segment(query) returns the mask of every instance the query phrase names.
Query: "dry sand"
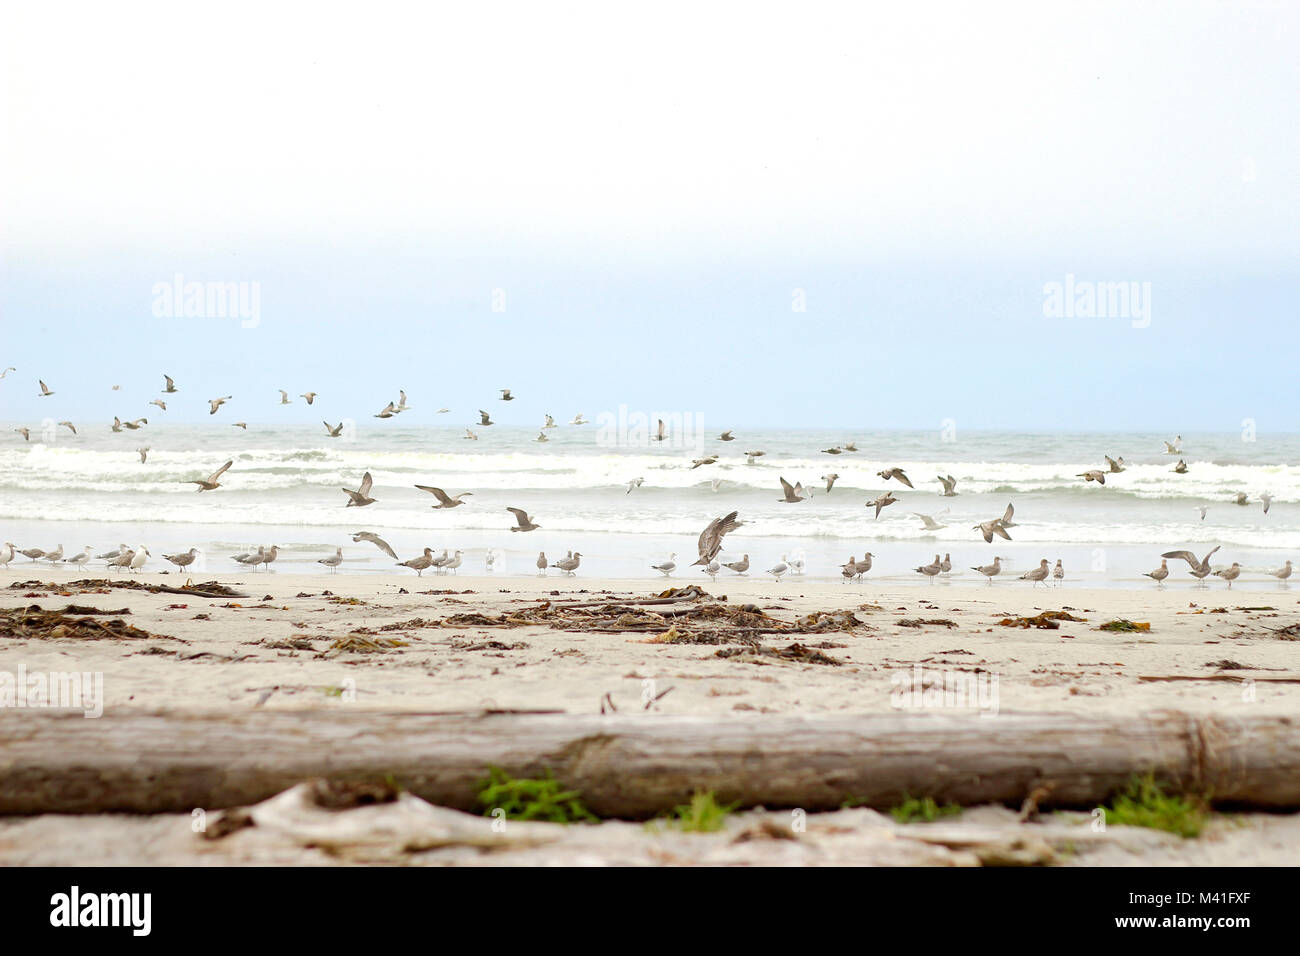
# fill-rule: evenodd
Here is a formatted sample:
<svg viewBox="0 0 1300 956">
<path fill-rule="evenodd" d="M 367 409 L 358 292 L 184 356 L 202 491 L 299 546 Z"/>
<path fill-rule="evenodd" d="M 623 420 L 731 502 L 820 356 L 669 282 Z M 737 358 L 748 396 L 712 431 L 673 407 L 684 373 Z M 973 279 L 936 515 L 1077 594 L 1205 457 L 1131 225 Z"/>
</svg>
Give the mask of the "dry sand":
<svg viewBox="0 0 1300 956">
<path fill-rule="evenodd" d="M 223 710 L 356 706 L 375 710 L 548 709 L 593 714 L 607 693 L 620 710 L 639 710 L 646 689 L 665 694 L 654 706 L 661 713 L 723 715 L 881 712 L 895 708 L 894 692 L 911 681 L 915 665 L 946 672 L 981 672 L 995 678 L 998 710 L 1130 713 L 1166 707 L 1192 712 L 1296 713 L 1300 708 L 1300 645 L 1276 633 L 1300 620 L 1300 600 L 1287 590 L 1236 594 L 1219 585 L 1202 590 L 1181 582 L 1162 591 L 1032 587 L 1016 580 L 914 587 L 729 577 L 710 584 L 702 575 L 636 582 L 567 577 L 439 575 L 301 575 L 266 572 L 210 577 L 249 596 L 215 599 L 118 589 L 70 596 L 45 586 L 0 589 L 0 606 L 131 608 L 128 622 L 159 638 L 121 641 L 22 640 L 0 634 L 0 670 L 103 672 L 106 713 L 126 708 Z M 542 626 L 450 628 L 415 624 L 473 611 L 491 616 L 548 601 L 592 600 L 616 595 L 642 597 L 682 584 L 698 584 L 730 605 L 754 603 L 776 618 L 791 621 L 812 611 L 853 610 L 862 627 L 795 638 L 842 662 L 841 666 L 787 662 L 765 657 L 719 657 L 717 645 L 657 643 L 653 634 L 576 633 Z M 44 817 L 0 823 L 0 863 L 84 862 L 86 826 L 101 832 L 106 859 L 179 862 L 185 853 L 165 841 L 131 839 L 130 832 L 173 832 L 165 819 Z M 1219 838 L 1142 844 L 1134 862 L 1292 863 L 1276 833 L 1298 834 L 1295 817 L 1243 816 Z M 1087 621 L 1049 629 L 1001 627 L 1000 619 L 1066 609 Z M 6 580 L 61 583 L 109 576 L 14 565 Z M 405 644 L 369 653 L 331 649 L 330 645 L 359 631 Z M 594 862 L 635 862 L 642 858 L 623 847 L 602 860 L 589 839 L 575 853 Z M 1149 632 L 1107 633 L 1096 628 L 1116 618 L 1150 623 Z M 177 574 L 137 574 L 116 579 L 179 586 L 187 579 Z M 1127 862 L 1099 852 L 1064 855 L 1059 862 Z M 814 862 L 823 857 L 783 851 L 779 859 L 759 853 L 753 861 Z M 68 840 L 70 858 L 60 857 L 55 834 L 76 829 L 83 841 Z M 294 862 L 329 862 L 308 859 L 313 850 L 293 850 Z M 1197 680 L 1143 681 L 1143 676 L 1183 676 Z M 771 646 L 785 647 L 791 639 L 771 634 Z M 916 618 L 948 624 L 901 625 Z M 998 825 L 1024 829 L 1012 816 Z M 23 835 L 42 837 L 39 851 Z"/>
</svg>

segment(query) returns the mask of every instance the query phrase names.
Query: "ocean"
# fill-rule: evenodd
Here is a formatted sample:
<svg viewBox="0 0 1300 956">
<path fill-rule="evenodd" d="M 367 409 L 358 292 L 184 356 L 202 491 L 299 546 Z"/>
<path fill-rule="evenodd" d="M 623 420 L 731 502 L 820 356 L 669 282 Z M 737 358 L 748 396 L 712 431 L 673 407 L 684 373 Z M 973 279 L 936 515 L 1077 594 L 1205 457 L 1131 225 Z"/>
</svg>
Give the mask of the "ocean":
<svg viewBox="0 0 1300 956">
<path fill-rule="evenodd" d="M 262 545 L 280 545 L 283 570 L 329 573 L 315 561 L 343 545 L 345 572 L 394 571 L 393 561 L 370 544 L 349 539 L 358 529 L 378 532 L 405 560 L 427 547 L 465 551 L 463 571 L 481 573 L 488 548 L 496 551 L 495 575 L 534 574 L 538 550 L 554 559 L 571 550 L 583 553 L 580 577 L 656 578 L 649 566 L 677 553 L 677 579 L 703 579 L 693 562 L 697 535 L 712 518 L 737 509 L 745 525 L 726 539 L 725 561 L 750 554 L 756 575 L 786 556 L 803 558 L 806 576 L 835 579 L 846 558 L 874 552 L 873 578 L 929 583 L 911 569 L 947 552 L 967 582 L 983 580 L 966 568 L 1003 556 L 1007 578 L 1036 566 L 1040 558 L 1065 561 L 1068 583 L 1128 587 L 1151 584 L 1140 573 L 1156 567 L 1163 549 L 1221 547 L 1214 565 L 1238 561 L 1248 570 L 1233 589 L 1251 586 L 1250 576 L 1300 554 L 1300 446 L 1298 435 L 1186 434 L 1182 443 L 1188 474 L 1171 472 L 1179 456 L 1163 454 L 1163 434 L 946 433 L 938 431 L 738 430 L 732 443 L 708 435 L 657 443 L 608 423 L 552 428 L 543 444 L 531 427 L 473 426 L 480 439 L 466 440 L 464 426 L 406 426 L 398 418 L 348 428 L 340 439 L 327 438 L 322 427 L 151 424 L 133 432 L 114 433 L 102 425 L 40 430 L 27 443 L 6 424 L 0 450 L 0 535 L 21 547 L 109 550 L 120 542 L 150 548 L 150 569 L 166 569 L 161 553 L 197 547 L 204 556 L 189 574 L 240 570 L 229 555 Z M 971 525 L 1000 516 L 1011 501 L 1016 505 L 1012 540 L 986 544 Z M 1126 458 L 1127 469 L 1100 487 L 1075 476 L 1086 469 L 1106 467 L 1103 455 Z M 461 508 L 433 511 L 434 497 L 413 487 L 416 483 L 472 494 Z M 356 488 L 367 469 L 374 477 L 373 506 L 347 509 L 342 487 Z M 235 462 L 217 491 L 199 493 L 185 481 L 205 477 L 228 458 Z M 809 501 L 781 503 L 779 475 L 813 490 Z M 512 533 L 508 505 L 526 509 L 541 528 L 531 533 Z M 875 517 L 865 503 L 888 488 L 901 500 Z M 875 474 L 892 465 L 906 469 L 915 491 Z M 944 499 L 936 474 L 956 476 L 958 496 Z M 1170 585 L 1193 585 L 1181 562 L 1171 566 Z M 947 527 L 928 533 L 912 512 L 928 514 Z M 821 450 L 853 441 L 859 450 L 830 456 Z M 718 463 L 692 469 L 691 459 L 713 453 Z M 1275 496 L 1268 515 L 1257 497 L 1263 491 Z M 829 495 L 819 476 L 840 475 Z M 1238 490 L 1251 498 L 1244 508 L 1231 502 Z M 645 482 L 629 494 L 626 482 L 639 476 Z M 747 464 L 750 449 L 767 453 Z M 151 448 L 143 465 L 135 449 Z"/>
</svg>

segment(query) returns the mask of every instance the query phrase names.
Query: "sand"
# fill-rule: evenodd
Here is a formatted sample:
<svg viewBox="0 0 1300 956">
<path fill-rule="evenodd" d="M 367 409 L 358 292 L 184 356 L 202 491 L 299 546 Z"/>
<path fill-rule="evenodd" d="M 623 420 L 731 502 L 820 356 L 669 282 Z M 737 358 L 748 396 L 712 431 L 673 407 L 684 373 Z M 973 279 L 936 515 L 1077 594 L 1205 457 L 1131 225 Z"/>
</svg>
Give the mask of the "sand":
<svg viewBox="0 0 1300 956">
<path fill-rule="evenodd" d="M 69 596 L 45 586 L 0 589 L 0 606 L 60 609 L 69 603 L 132 611 L 124 620 L 159 637 L 145 640 L 22 640 L 0 634 L 0 670 L 103 672 L 105 713 L 129 708 L 219 710 L 361 707 L 374 710 L 547 709 L 594 714 L 607 694 L 620 710 L 639 710 L 646 696 L 662 695 L 653 706 L 665 714 L 792 714 L 881 712 L 896 709 L 918 672 L 983 673 L 991 696 L 969 703 L 989 711 L 1065 711 L 1121 714 L 1168 707 L 1195 713 L 1294 713 L 1300 709 L 1300 645 L 1276 633 L 1300 620 L 1300 599 L 1286 589 L 1237 595 L 1218 583 L 1205 590 L 1180 582 L 1163 590 L 1097 590 L 1037 586 L 1014 580 L 915 587 L 731 577 L 710 584 L 703 575 L 631 582 L 560 576 L 408 575 L 305 575 L 263 572 L 208 576 L 249 596 L 217 599 L 119 589 Z M 719 656 L 715 645 L 655 643 L 654 635 L 568 632 L 544 627 L 430 627 L 411 624 L 471 612 L 493 615 L 546 601 L 591 600 L 614 595 L 644 597 L 682 584 L 698 584 L 730 605 L 753 603 L 783 621 L 815 611 L 852 610 L 863 626 L 797 638 L 841 662 L 841 666 Z M 1264 833 L 1293 818 L 1249 815 L 1217 857 L 1202 839 L 1147 849 L 1171 862 L 1278 862 Z M 175 847 L 149 855 L 154 842 L 125 839 L 124 832 L 165 822 L 96 816 L 106 847 L 137 862 L 178 862 Z M 59 829 L 65 817 L 0 823 L 0 863 L 55 862 L 57 839 L 34 856 L 13 828 Z M 14 565 L 5 582 L 59 583 L 111 576 L 94 570 L 78 573 Z M 1086 621 L 1050 629 L 1003 627 L 999 620 L 1065 609 Z M 331 650 L 331 644 L 360 630 L 405 644 L 368 653 Z M 116 579 L 178 586 L 187 580 L 180 574 L 116 575 Z M 1097 627 L 1115 618 L 1150 624 L 1150 631 L 1111 634 Z M 1118 862 L 1112 855 L 1084 854 L 1055 862 Z M 1220 675 L 1240 680 L 1141 680 L 1150 676 L 1208 678 Z M 900 620 L 951 621 L 908 627 Z M 771 646 L 785 647 L 791 640 L 772 634 Z M 783 862 L 811 862 L 795 853 Z"/>
</svg>

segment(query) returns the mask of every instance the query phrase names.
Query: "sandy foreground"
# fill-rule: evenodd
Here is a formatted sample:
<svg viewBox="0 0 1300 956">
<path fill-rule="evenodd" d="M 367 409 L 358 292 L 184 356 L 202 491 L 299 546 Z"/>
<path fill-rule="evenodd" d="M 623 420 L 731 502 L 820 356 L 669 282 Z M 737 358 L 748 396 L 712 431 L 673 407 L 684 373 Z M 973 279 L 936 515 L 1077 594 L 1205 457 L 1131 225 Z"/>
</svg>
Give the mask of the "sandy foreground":
<svg viewBox="0 0 1300 956">
<path fill-rule="evenodd" d="M 108 576 L 14 565 L 0 594 L 0 608 L 87 606 L 131 611 L 121 619 L 153 636 L 126 640 L 21 639 L 0 633 L 0 671 L 102 671 L 105 714 L 132 708 L 219 711 L 337 707 L 422 711 L 539 709 L 598 714 L 603 698 L 624 712 L 641 712 L 647 699 L 657 713 L 730 715 L 888 712 L 914 702 L 900 696 L 923 673 L 982 674 L 984 698 L 940 704 L 982 710 L 1128 713 L 1165 708 L 1198 713 L 1300 713 L 1300 644 L 1281 630 L 1300 621 L 1300 600 L 1287 590 L 1234 593 L 1221 586 L 1115 591 L 1033 587 L 1024 582 L 916 587 L 750 578 L 614 581 L 577 577 L 240 574 L 205 576 L 248 596 L 216 599 L 115 588 L 64 593 L 47 585 Z M 640 824 L 609 822 L 595 827 L 543 828 L 509 824 L 510 838 L 479 835 L 487 821 L 425 804 L 412 812 L 450 814 L 448 828 L 471 835 L 413 852 L 366 837 L 326 850 L 301 835 L 314 825 L 300 818 L 249 828 L 215 842 L 196 836 L 186 815 L 9 818 L 0 821 L 0 864 L 289 863 L 381 862 L 474 863 L 916 863 L 952 865 L 1004 862 L 1122 865 L 1295 863 L 1300 842 L 1300 816 L 1251 814 L 1222 817 L 1197 841 L 1117 826 L 1095 834 L 1085 814 L 1044 814 L 1041 822 L 1023 823 L 1007 808 L 981 808 L 933 824 L 901 826 L 866 808 L 810 816 L 803 830 L 792 829 L 788 812 L 736 814 L 722 834 L 654 833 Z M 662 642 L 663 632 L 604 633 L 537 626 L 444 625 L 451 615 L 496 616 L 528 607 L 645 596 L 692 583 L 730 605 L 753 604 L 778 620 L 794 621 L 813 612 L 850 610 L 860 623 L 847 630 L 761 638 L 775 650 L 797 643 L 839 662 L 838 666 L 735 651 L 737 646 Z M 1065 609 L 1083 620 L 1048 629 L 1001 626 L 1000 620 Z M 1150 631 L 1110 634 L 1097 626 L 1117 618 L 1150 624 Z M 177 574 L 138 574 L 128 579 L 178 587 L 187 579 Z M 398 812 L 394 803 L 346 813 Z"/>
</svg>

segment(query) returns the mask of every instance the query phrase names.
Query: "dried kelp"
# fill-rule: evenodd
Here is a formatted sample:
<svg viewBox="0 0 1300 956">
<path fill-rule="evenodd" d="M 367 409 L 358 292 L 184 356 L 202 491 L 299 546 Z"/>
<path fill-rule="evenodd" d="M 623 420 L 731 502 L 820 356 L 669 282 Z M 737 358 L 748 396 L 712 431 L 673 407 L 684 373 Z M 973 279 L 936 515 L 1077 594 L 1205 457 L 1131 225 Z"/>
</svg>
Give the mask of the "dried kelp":
<svg viewBox="0 0 1300 956">
<path fill-rule="evenodd" d="M 83 616 L 73 616 L 60 611 L 46 610 L 37 605 L 31 605 L 25 608 L 12 608 L 0 609 L 0 636 L 25 639 L 135 640 L 140 639 L 167 640 L 188 643 L 178 638 L 152 633 L 128 624 L 119 618 L 104 620 Z"/>
</svg>

